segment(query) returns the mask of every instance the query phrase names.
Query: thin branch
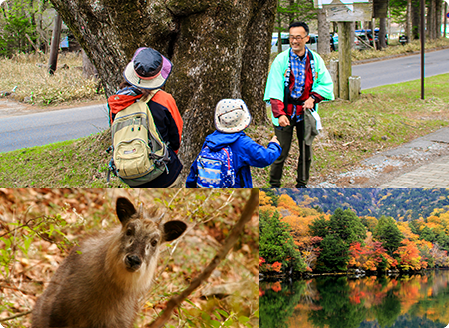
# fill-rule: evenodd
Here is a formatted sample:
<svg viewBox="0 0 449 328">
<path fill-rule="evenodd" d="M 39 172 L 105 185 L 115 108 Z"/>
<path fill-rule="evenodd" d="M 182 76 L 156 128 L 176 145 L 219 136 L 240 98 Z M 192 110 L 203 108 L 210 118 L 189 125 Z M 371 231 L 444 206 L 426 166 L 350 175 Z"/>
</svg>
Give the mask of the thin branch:
<svg viewBox="0 0 449 328">
<path fill-rule="evenodd" d="M 25 311 L 27 312 L 20 313 L 9 317 L 3 318 L 0 319 L 0 322 L 4 322 L 7 321 L 23 316 L 30 314 L 33 311 Z"/>
<path fill-rule="evenodd" d="M 191 284 L 183 291 L 178 295 L 174 296 L 167 302 L 167 306 L 160 316 L 147 327 L 152 328 L 160 328 L 168 321 L 174 308 L 178 307 L 192 292 L 200 286 L 202 282 L 207 280 L 213 271 L 227 255 L 228 253 L 240 237 L 243 231 L 245 225 L 251 218 L 259 203 L 259 189 L 251 189 L 251 195 L 244 208 L 240 218 L 233 228 L 220 251 L 198 277 L 192 280 Z"/>
<path fill-rule="evenodd" d="M 0 288 L 5 288 L 14 290 L 19 291 L 25 294 L 30 294 L 32 295 L 36 293 L 29 291 L 14 287 L 6 285 L 0 285 Z"/>
</svg>

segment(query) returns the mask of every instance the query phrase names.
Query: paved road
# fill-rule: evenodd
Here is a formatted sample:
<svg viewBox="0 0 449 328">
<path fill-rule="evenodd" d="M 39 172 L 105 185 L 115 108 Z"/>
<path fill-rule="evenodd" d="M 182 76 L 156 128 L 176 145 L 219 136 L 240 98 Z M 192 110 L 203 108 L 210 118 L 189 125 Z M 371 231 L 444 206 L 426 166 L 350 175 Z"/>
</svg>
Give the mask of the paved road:
<svg viewBox="0 0 449 328">
<path fill-rule="evenodd" d="M 105 129 L 109 126 L 108 121 L 107 111 L 104 105 L 94 105 L 85 107 L 56 110 L 25 115 L 4 117 L 0 119 L 0 152 L 6 152 L 18 149 L 25 148 L 79 138 L 95 133 Z"/>
<path fill-rule="evenodd" d="M 352 67 L 352 75 L 357 76 L 361 76 L 361 83 L 362 89 L 367 89 L 382 85 L 392 84 L 419 79 L 421 78 L 421 55 L 412 55 L 388 60 L 377 61 L 365 64 L 356 65 Z M 425 53 L 425 77 L 446 73 L 449 73 L 449 49 L 442 50 Z"/>
</svg>

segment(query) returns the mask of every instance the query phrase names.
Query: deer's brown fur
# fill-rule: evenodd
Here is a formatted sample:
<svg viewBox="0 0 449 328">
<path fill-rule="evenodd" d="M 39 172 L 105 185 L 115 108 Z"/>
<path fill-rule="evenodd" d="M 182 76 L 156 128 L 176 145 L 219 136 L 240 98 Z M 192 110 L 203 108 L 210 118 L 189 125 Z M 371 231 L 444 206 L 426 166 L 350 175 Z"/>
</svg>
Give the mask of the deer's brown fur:
<svg viewBox="0 0 449 328">
<path fill-rule="evenodd" d="M 73 328 L 125 328 L 132 327 L 139 308 L 139 299 L 149 290 L 157 263 L 160 243 L 177 239 L 185 230 L 187 226 L 183 221 L 173 220 L 162 224 L 151 218 L 146 218 L 141 208 L 138 212 L 127 198 L 118 198 L 116 207 L 121 226 L 107 233 L 85 240 L 80 246 L 73 249 L 57 270 L 43 294 L 37 301 L 32 318 L 32 328 L 68 327 Z"/>
</svg>

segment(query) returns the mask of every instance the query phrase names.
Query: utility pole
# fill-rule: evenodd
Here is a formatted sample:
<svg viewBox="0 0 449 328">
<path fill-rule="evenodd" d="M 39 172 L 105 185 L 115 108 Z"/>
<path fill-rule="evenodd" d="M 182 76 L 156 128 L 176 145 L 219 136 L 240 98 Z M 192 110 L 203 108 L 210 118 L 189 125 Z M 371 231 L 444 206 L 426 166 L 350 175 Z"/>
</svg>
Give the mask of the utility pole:
<svg viewBox="0 0 449 328">
<path fill-rule="evenodd" d="M 54 26 L 52 36 L 49 63 L 48 65 L 49 69 L 49 75 L 53 75 L 56 70 L 57 66 L 57 62 L 60 40 L 60 36 L 62 25 L 62 20 L 60 15 L 57 11 L 55 15 Z"/>
<path fill-rule="evenodd" d="M 421 51 L 421 99 L 424 100 L 424 71 L 425 67 L 424 63 L 425 43 L 425 0 L 420 0 L 421 14 L 421 27 L 420 31 Z"/>
</svg>

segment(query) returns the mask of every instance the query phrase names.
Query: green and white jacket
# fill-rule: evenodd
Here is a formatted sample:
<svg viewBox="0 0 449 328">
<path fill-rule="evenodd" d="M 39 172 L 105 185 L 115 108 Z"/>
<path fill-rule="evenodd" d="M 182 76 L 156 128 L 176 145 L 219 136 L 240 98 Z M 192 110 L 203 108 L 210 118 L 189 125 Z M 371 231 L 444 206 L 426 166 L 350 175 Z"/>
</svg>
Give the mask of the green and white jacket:
<svg viewBox="0 0 449 328">
<path fill-rule="evenodd" d="M 269 72 L 264 95 L 264 101 L 268 101 L 272 98 L 277 99 L 283 102 L 284 100 L 284 76 L 288 68 L 289 54 L 290 48 L 277 55 L 272 64 Z M 313 79 L 312 92 L 315 92 L 322 96 L 326 101 L 334 100 L 333 87 L 332 79 L 328 70 L 327 69 L 323 60 L 319 54 L 308 49 L 310 54 L 312 54 L 310 61 L 313 73 Z M 272 115 L 273 125 L 278 126 L 278 119 Z"/>
</svg>

